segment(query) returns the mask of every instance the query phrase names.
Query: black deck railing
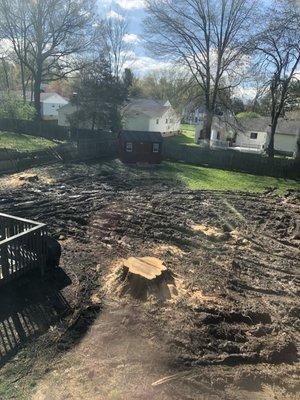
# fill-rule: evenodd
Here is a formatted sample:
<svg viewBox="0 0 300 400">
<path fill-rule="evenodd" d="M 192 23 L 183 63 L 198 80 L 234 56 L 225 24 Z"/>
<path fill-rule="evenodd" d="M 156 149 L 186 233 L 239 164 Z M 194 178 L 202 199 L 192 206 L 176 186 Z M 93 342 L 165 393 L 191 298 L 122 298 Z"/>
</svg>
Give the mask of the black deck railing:
<svg viewBox="0 0 300 400">
<path fill-rule="evenodd" d="M 0 285 L 8 282 L 34 269 L 39 268 L 43 274 L 46 262 L 46 244 L 43 238 L 47 233 L 46 229 L 46 225 L 32 221 L 0 213 Z"/>
</svg>

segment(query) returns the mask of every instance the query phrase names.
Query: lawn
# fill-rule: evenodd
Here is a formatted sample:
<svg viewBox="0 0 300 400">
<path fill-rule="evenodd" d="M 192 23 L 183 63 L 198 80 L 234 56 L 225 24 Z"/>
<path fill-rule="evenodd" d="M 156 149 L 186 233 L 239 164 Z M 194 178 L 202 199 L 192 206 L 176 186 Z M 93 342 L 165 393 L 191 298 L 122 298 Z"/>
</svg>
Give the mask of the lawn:
<svg viewBox="0 0 300 400">
<path fill-rule="evenodd" d="M 182 134 L 177 136 L 172 137 L 167 140 L 169 140 L 173 142 L 178 144 L 195 145 L 195 126 L 193 125 L 186 124 L 182 124 L 181 127 Z"/>
<path fill-rule="evenodd" d="M 0 134 L 0 150 L 3 149 L 12 150 L 20 152 L 27 152 L 29 153 L 42 150 L 56 147 L 58 145 L 55 142 L 44 138 L 27 135 L 2 131 Z"/>
<path fill-rule="evenodd" d="M 183 184 L 188 188 L 194 190 L 222 190 L 251 192 L 256 193 L 263 192 L 270 188 L 275 188 L 278 194 L 282 194 L 289 189 L 295 189 L 300 190 L 300 182 L 278 178 L 264 176 L 260 176 L 237 172 L 227 171 L 180 163 L 165 162 L 159 166 L 156 166 L 143 168 L 131 166 L 129 167 L 122 164 L 118 161 L 102 164 L 100 167 L 101 170 L 120 172 L 123 176 L 125 173 L 127 180 L 136 179 L 151 179 L 166 182 L 177 182 Z"/>
</svg>

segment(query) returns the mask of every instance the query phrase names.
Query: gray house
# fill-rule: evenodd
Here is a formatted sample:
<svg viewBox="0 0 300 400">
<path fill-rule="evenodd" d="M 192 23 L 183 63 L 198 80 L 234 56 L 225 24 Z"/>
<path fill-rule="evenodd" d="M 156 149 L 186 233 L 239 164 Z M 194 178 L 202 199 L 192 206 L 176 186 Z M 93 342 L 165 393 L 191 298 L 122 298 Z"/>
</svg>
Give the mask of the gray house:
<svg viewBox="0 0 300 400">
<path fill-rule="evenodd" d="M 232 117 L 214 117 L 210 143 L 210 147 L 221 148 L 230 148 L 241 151 L 248 152 L 263 152 L 268 147 L 271 129 L 270 124 L 270 118 L 265 117 L 236 119 Z M 274 149 L 279 154 L 288 155 L 292 156 L 296 154 L 300 139 L 300 119 L 287 119 L 279 118 L 277 129 L 274 140 Z M 201 139 L 201 134 L 204 125 L 203 120 L 196 126 L 196 134 L 195 139 L 197 143 Z"/>
</svg>

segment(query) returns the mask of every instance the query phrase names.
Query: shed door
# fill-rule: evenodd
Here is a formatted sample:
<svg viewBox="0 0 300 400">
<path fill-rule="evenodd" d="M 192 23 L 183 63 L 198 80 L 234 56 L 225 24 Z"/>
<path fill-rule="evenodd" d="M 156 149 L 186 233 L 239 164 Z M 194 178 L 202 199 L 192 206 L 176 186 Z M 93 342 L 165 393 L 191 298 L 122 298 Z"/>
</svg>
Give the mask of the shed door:
<svg viewBox="0 0 300 400">
<path fill-rule="evenodd" d="M 139 142 L 138 145 L 138 150 L 140 154 L 144 154 L 143 155 L 148 153 L 148 143 L 146 142 Z"/>
</svg>

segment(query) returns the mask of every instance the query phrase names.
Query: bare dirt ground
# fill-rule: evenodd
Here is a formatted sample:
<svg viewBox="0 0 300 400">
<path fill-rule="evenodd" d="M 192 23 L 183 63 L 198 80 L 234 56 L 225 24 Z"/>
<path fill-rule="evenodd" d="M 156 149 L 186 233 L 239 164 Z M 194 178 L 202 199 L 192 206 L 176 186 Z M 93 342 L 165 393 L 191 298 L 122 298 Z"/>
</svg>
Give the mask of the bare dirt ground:
<svg viewBox="0 0 300 400">
<path fill-rule="evenodd" d="M 44 167 L 33 172 L 38 174 L 39 180 L 21 185 L 2 180 L 0 211 L 45 222 L 54 236 L 60 239 L 63 249 L 62 267 L 73 282 L 60 292 L 71 307 L 69 315 L 50 327 L 48 332 L 35 341 L 33 360 L 29 370 L 12 380 L 16 389 L 25 388 L 33 373 L 38 376 L 25 398 L 52 400 L 75 399 L 107 400 L 264 399 L 300 399 L 299 328 L 300 307 L 299 244 L 300 194 L 295 192 L 279 197 L 271 193 L 259 194 L 224 192 L 194 191 L 166 182 L 133 179 L 129 174 L 116 173 L 112 170 L 101 170 L 96 166 L 71 166 Z M 177 290 L 170 300 L 151 298 L 141 301 L 128 296 L 119 297 L 115 281 L 116 266 L 120 259 L 141 256 L 159 257 L 176 276 Z M 7 375 L 9 363 L 15 367 L 23 361 L 21 352 L 1 370 Z"/>
</svg>

